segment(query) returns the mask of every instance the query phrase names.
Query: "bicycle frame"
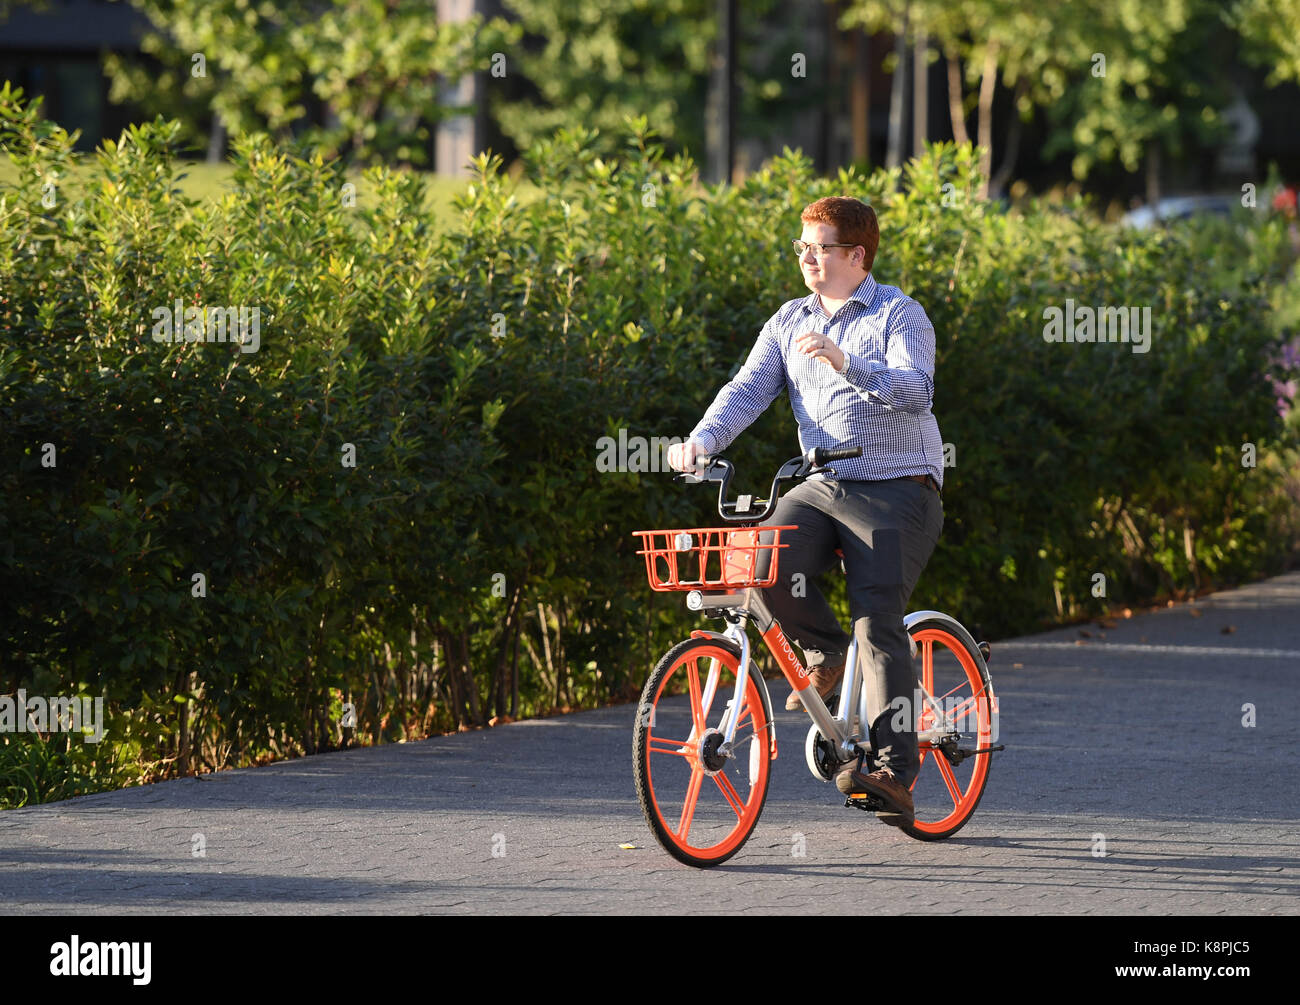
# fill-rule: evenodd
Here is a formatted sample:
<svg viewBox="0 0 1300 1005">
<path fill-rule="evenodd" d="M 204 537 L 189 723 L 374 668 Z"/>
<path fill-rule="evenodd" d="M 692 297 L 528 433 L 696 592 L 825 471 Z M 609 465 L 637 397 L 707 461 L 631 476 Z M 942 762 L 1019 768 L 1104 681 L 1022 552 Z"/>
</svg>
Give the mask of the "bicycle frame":
<svg viewBox="0 0 1300 1005">
<path fill-rule="evenodd" d="M 861 684 L 865 675 L 859 664 L 857 638 L 850 639 L 837 711 L 833 713 L 811 683 L 809 672 L 794 653 L 792 646 L 757 589 L 741 593 L 719 594 L 694 592 L 688 595 L 687 606 L 693 610 L 725 610 L 730 614 L 725 632 L 695 631 L 692 635 L 728 639 L 741 651 L 733 697 L 727 704 L 717 727 L 725 739 L 718 752 L 731 756 L 742 696 L 750 671 L 751 647 L 745 621 L 754 619 L 763 641 L 824 739 L 831 742 L 844 762 L 858 755 L 865 739 L 870 748 L 869 734 L 865 737 L 863 724 L 872 721 L 867 708 L 867 695 Z M 905 630 L 922 621 L 938 620 L 969 645 L 971 653 L 980 653 L 977 666 L 994 713 L 997 706 L 986 662 L 967 630 L 951 616 L 935 611 L 917 611 L 903 617 Z M 950 717 L 918 681 L 915 687 L 934 716 L 934 726 L 918 734 L 918 743 L 930 743 L 955 730 Z M 712 660 L 701 701 L 705 710 L 712 707 L 721 670 L 718 660 Z M 754 674 L 758 686 L 766 696 L 766 683 L 761 674 Z M 774 725 L 769 724 L 772 734 L 769 741 L 775 758 L 776 746 Z M 908 636 L 914 657 L 917 649 Z"/>
</svg>

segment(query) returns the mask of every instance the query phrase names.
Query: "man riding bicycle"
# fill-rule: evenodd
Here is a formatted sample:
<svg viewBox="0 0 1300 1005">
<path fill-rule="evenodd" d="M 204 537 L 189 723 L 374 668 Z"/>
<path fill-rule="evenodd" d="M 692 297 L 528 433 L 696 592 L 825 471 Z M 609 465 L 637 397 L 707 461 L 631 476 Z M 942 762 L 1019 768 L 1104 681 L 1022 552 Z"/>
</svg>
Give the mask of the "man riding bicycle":
<svg viewBox="0 0 1300 1005">
<path fill-rule="evenodd" d="M 854 633 L 863 658 L 870 730 L 878 764 L 847 764 L 835 778 L 841 793 L 871 792 L 890 810 L 879 818 L 895 825 L 911 824 L 915 816 L 910 788 L 920 768 L 912 696 L 916 681 L 903 617 L 912 591 L 942 532 L 942 441 L 932 412 L 935 332 L 922 307 L 895 287 L 878 284 L 870 274 L 880 237 L 874 209 L 854 198 L 827 197 L 803 208 L 801 238 L 793 243 L 810 296 L 786 302 L 764 326 L 743 368 L 719 393 L 686 442 L 669 448 L 668 463 L 680 472 L 693 469 L 697 456 L 722 451 L 785 390 L 798 423 L 801 450 L 862 446 L 862 457 L 835 463 L 836 476 L 815 475 L 781 497 L 771 523 L 799 527 L 783 535 L 782 581 L 762 593 L 773 614 L 804 652 L 813 684 L 824 699 L 833 694 L 842 677 L 849 640 L 814 581 L 843 554 Z M 893 729 L 901 701 L 905 728 Z M 799 697 L 792 692 L 785 708 L 798 709 Z"/>
</svg>

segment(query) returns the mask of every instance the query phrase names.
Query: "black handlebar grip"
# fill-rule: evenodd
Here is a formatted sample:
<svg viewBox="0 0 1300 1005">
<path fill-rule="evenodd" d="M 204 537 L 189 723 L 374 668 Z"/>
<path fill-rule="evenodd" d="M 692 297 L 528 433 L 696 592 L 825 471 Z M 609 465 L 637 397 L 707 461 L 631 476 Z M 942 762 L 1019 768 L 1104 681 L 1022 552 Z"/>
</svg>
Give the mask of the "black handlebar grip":
<svg viewBox="0 0 1300 1005">
<path fill-rule="evenodd" d="M 860 457 L 864 450 L 859 446 L 835 449 L 828 449 L 818 448 L 814 454 L 815 462 L 819 466 L 829 462 Z"/>
</svg>

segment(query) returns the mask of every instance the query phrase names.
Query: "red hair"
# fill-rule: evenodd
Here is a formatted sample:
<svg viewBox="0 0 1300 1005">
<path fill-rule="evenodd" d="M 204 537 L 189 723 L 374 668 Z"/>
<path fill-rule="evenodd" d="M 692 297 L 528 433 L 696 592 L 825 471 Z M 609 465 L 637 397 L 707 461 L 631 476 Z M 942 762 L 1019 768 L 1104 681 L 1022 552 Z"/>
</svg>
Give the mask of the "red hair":
<svg viewBox="0 0 1300 1005">
<path fill-rule="evenodd" d="M 877 251 L 879 240 L 879 230 L 877 218 L 872 207 L 855 198 L 845 197 L 825 197 L 805 207 L 801 214 L 801 222 L 806 223 L 820 223 L 834 226 L 837 236 L 837 243 L 849 243 L 862 246 L 866 252 L 863 262 L 864 271 L 870 272 Z"/>
</svg>

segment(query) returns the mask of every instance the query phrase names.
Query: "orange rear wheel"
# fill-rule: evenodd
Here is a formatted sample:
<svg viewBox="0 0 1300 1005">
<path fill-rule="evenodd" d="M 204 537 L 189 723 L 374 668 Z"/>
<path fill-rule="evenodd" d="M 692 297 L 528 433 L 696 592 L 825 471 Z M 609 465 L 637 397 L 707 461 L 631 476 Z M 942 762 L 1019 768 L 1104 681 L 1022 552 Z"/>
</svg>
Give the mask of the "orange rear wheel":
<svg viewBox="0 0 1300 1005">
<path fill-rule="evenodd" d="M 721 864 L 737 852 L 752 833 L 765 803 L 771 758 L 770 709 L 752 675 L 758 671 L 753 665 L 742 699 L 731 758 L 719 753 L 722 736 L 717 732 L 725 707 L 734 693 L 739 656 L 732 647 L 711 639 L 690 639 L 673 648 L 661 660 L 646 683 L 636 717 L 633 746 L 634 773 L 638 797 L 645 817 L 661 846 L 682 863 L 703 867 Z"/>
<path fill-rule="evenodd" d="M 938 840 L 954 834 L 972 817 L 987 783 L 991 755 L 986 752 L 962 757 L 956 765 L 944 751 L 987 750 L 996 740 L 996 719 L 992 691 L 981 671 L 980 657 L 943 623 L 932 620 L 913 626 L 910 632 L 918 648 L 913 661 L 922 687 L 934 700 L 933 705 L 923 702 L 918 711 L 917 732 L 924 738 L 919 742 L 920 772 L 912 787 L 916 822 L 903 830 L 919 840 Z"/>
</svg>

